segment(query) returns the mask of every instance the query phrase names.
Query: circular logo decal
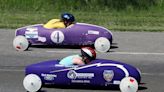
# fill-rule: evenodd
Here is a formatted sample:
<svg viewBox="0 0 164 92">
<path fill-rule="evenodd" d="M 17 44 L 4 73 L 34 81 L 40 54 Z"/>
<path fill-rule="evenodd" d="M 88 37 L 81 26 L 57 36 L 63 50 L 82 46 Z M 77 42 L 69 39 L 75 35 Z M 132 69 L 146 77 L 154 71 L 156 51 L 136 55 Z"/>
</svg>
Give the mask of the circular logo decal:
<svg viewBox="0 0 164 92">
<path fill-rule="evenodd" d="M 67 73 L 67 77 L 70 79 L 76 79 L 77 75 L 76 77 L 76 72 L 72 70 Z"/>
<path fill-rule="evenodd" d="M 59 30 L 52 32 L 51 36 L 51 40 L 55 43 L 62 43 L 64 40 L 64 36 L 63 32 L 62 32 Z"/>
</svg>

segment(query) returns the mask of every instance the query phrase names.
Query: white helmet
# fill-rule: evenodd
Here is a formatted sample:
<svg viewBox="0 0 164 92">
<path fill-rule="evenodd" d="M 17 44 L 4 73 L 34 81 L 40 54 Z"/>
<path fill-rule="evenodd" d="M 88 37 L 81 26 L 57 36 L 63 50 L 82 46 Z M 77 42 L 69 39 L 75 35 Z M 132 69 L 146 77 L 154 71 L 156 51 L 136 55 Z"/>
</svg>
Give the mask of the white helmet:
<svg viewBox="0 0 164 92">
<path fill-rule="evenodd" d="M 81 49 L 81 53 L 83 57 L 87 57 L 88 60 L 84 60 L 84 61 L 86 64 L 90 62 L 92 60 L 96 59 L 96 54 L 95 50 L 90 47 L 84 47 L 82 48 Z"/>
</svg>

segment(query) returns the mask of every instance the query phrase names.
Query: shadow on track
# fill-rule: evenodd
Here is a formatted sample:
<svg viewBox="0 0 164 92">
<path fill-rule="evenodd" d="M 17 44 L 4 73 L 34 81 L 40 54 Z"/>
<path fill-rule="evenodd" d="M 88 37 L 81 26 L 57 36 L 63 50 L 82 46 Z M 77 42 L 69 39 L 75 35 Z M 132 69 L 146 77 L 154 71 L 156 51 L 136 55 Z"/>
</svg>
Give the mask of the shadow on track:
<svg viewBox="0 0 164 92">
<path fill-rule="evenodd" d="M 64 49 L 80 49 L 82 47 L 90 47 L 94 48 L 94 45 L 85 45 L 81 46 L 77 45 L 61 45 L 63 46 L 57 45 L 32 45 L 29 47 L 38 48 L 51 48 Z M 114 49 L 118 48 L 117 43 L 114 43 L 112 44 L 110 49 Z M 30 49 L 29 51 L 31 51 Z M 110 51 L 109 50 L 109 52 L 110 52 Z"/>
<path fill-rule="evenodd" d="M 115 91 L 119 91 L 120 90 L 118 85 L 114 85 L 104 86 L 106 87 L 102 86 L 94 86 L 82 85 L 84 86 L 78 85 L 73 85 L 69 86 L 71 85 L 67 86 L 62 86 L 64 85 L 60 86 L 62 85 L 45 85 L 42 87 L 47 88 L 52 88 L 65 89 L 65 90 L 68 89 L 74 89 L 87 90 L 106 90 Z M 138 90 L 146 90 L 147 88 L 148 87 L 139 86 Z M 38 92 L 48 92 L 45 90 L 41 90 Z"/>
</svg>

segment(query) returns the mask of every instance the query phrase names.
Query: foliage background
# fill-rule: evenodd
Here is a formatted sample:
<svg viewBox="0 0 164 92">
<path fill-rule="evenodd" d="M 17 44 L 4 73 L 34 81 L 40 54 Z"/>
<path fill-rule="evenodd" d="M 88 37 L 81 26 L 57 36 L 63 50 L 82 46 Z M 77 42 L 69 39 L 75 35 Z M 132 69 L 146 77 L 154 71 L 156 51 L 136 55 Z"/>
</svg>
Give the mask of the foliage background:
<svg viewBox="0 0 164 92">
<path fill-rule="evenodd" d="M 113 30 L 126 31 L 164 31 L 164 1 L 162 0 L 0 0 L 0 27 L 3 28 L 15 28 L 31 24 L 42 23 L 46 23 L 49 19 L 54 18 L 59 18 L 61 13 L 65 12 L 69 12 L 74 14 L 76 16 L 76 20 L 79 22 L 83 22 L 100 25 L 108 28 Z"/>
<path fill-rule="evenodd" d="M 79 10 L 82 11 L 98 11 L 103 10 L 107 11 L 112 10 L 141 10 L 145 9 L 147 10 L 153 7 L 158 7 L 159 9 L 163 9 L 164 7 L 164 1 L 162 0 L 0 0 L 0 10 L 20 11 L 61 11 L 59 10 L 68 11 L 68 10 L 75 11 Z"/>
</svg>

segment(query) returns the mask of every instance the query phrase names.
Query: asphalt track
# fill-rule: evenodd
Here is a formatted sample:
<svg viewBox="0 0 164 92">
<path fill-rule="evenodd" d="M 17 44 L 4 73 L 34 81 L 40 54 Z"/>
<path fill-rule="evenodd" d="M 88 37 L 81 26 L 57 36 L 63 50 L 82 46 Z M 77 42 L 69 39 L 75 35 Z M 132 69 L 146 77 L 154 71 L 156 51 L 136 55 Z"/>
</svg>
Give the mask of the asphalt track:
<svg viewBox="0 0 164 92">
<path fill-rule="evenodd" d="M 114 36 L 114 43 L 110 52 L 106 53 L 99 53 L 97 54 L 97 58 L 109 59 L 121 61 L 126 63 L 131 64 L 137 67 L 141 70 L 142 74 L 142 83 L 143 83 L 139 88 L 139 92 L 163 92 L 164 90 L 163 83 L 164 85 L 164 33 L 142 32 L 113 32 Z M 21 52 L 15 51 L 15 50 L 12 46 L 12 41 L 14 37 L 14 30 L 4 29 L 0 29 L 0 92 L 26 92 L 24 88 L 23 87 L 22 83 L 24 76 L 24 67 L 27 65 L 38 62 L 51 59 L 60 59 L 68 55 L 75 54 L 79 53 L 79 49 L 63 48 L 44 48 L 32 47 L 28 50 L 30 51 Z M 67 87 L 59 87 L 49 88 L 45 87 L 40 91 L 43 92 L 92 92 L 120 92 L 119 89 L 101 88 L 95 88 L 81 87 L 77 88 Z"/>
</svg>

